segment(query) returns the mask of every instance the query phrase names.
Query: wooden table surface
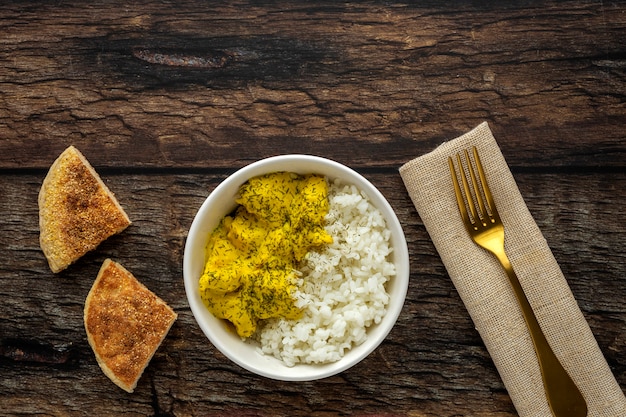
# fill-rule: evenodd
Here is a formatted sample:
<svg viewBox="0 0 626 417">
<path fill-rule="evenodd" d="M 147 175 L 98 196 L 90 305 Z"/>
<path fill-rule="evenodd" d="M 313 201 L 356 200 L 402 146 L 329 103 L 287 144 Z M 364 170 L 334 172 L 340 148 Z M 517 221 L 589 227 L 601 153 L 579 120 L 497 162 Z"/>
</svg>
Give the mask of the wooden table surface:
<svg viewBox="0 0 626 417">
<path fill-rule="evenodd" d="M 626 3 L 617 1 L 424 1 L 420 2 L 254 1 L 4 1 L 0 13 L 0 415 L 235 416 L 516 416 L 515 409 L 400 179 L 400 165 L 488 120 L 530 209 L 552 249 L 622 389 L 626 386 Z M 182 256 L 186 234 L 196 211 L 213 188 L 237 169 L 266 156 L 304 152 L 334 159 L 360 172 L 383 192 L 399 217 L 408 240 L 412 268 L 408 294 L 398 322 L 382 345 L 360 364 L 336 376 L 313 382 L 279 382 L 257 376 L 228 361 L 203 335 L 190 312 L 183 287 Z M 116 259 L 175 309 L 180 316 L 131 395 L 120 390 L 101 372 L 85 337 L 83 303 L 104 258 Z M 128 212 L 134 224 L 62 273 L 52 274 L 39 247 L 37 194 L 51 162 L 71 143 L 85 154 Z"/>
</svg>

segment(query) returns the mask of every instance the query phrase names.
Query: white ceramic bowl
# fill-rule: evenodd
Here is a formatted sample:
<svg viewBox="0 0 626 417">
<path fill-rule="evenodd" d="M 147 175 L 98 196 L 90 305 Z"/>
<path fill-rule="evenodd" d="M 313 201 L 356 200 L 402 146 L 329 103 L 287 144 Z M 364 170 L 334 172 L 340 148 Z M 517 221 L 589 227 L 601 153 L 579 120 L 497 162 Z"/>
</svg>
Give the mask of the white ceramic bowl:
<svg viewBox="0 0 626 417">
<path fill-rule="evenodd" d="M 344 165 L 324 158 L 306 155 L 283 155 L 260 160 L 241 169 L 230 176 L 213 190 L 200 208 L 190 228 L 185 246 L 183 265 L 184 282 L 189 305 L 201 329 L 218 350 L 234 362 L 252 372 L 273 379 L 289 381 L 304 381 L 320 379 L 339 373 L 358 363 L 369 354 L 383 341 L 394 325 L 403 306 L 409 282 L 409 261 L 407 245 L 402 228 L 393 210 L 382 194 L 365 178 Z M 287 171 L 301 174 L 314 173 L 324 175 L 330 178 L 340 178 L 348 183 L 354 184 L 368 195 L 371 201 L 383 214 L 392 233 L 393 257 L 397 274 L 387 285 L 387 290 L 390 295 L 388 310 L 382 321 L 368 328 L 368 336 L 365 342 L 351 349 L 340 360 L 333 363 L 317 365 L 298 364 L 290 368 L 276 358 L 259 353 L 253 341 L 243 341 L 221 320 L 213 316 L 204 305 L 198 292 L 198 282 L 203 270 L 205 258 L 205 247 L 209 235 L 223 217 L 236 208 L 235 200 L 239 187 L 252 177 L 279 171 Z"/>
</svg>

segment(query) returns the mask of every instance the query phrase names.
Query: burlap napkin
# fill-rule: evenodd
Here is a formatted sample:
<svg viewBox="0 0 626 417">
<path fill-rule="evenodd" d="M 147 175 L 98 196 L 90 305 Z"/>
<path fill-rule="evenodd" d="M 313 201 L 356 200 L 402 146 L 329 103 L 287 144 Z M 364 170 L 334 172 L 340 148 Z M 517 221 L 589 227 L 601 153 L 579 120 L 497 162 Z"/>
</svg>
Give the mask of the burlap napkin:
<svg viewBox="0 0 626 417">
<path fill-rule="evenodd" d="M 550 249 L 526 205 L 504 158 L 487 124 L 483 123 L 473 130 L 402 166 L 400 172 L 410 196 L 450 276 L 493 360 L 520 416 L 552 416 L 544 393 L 538 362 L 520 310 L 504 270 L 493 256 L 472 242 L 461 221 L 446 158 L 475 145 L 478 149 L 495 202 L 505 227 L 505 245 L 507 253 L 548 341 L 556 354 L 587 400 L 590 416 L 626 417 L 626 398 L 611 371 Z"/>
</svg>

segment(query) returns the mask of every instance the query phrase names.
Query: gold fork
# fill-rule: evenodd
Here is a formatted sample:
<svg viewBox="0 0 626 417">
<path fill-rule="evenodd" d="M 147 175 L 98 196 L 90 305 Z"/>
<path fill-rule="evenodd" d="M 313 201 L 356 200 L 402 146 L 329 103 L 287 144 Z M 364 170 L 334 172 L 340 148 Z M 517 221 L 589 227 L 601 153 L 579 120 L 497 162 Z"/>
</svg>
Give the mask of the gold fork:
<svg viewBox="0 0 626 417">
<path fill-rule="evenodd" d="M 587 405 L 581 393 L 561 364 L 549 345 L 541 329 L 534 313 L 505 252 L 504 245 L 504 228 L 492 197 L 476 147 L 473 147 L 473 154 L 476 170 L 472 164 L 468 151 L 464 151 L 465 164 L 462 163 L 461 156 L 457 153 L 458 176 L 451 156 L 448 161 L 458 205 L 463 222 L 473 241 L 493 254 L 505 269 L 519 304 L 533 343 L 539 363 L 545 391 L 550 408 L 555 417 L 585 417 L 587 413 Z M 463 190 L 459 184 L 458 177 L 460 176 Z"/>
</svg>

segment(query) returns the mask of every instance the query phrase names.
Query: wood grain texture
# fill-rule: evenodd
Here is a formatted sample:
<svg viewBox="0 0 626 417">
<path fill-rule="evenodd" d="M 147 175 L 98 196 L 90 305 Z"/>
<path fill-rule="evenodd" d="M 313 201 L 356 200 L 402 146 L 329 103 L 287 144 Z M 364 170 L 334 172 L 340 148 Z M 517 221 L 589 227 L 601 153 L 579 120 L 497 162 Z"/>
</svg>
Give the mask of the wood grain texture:
<svg viewBox="0 0 626 417">
<path fill-rule="evenodd" d="M 427 3 L 417 6 L 405 3 L 267 2 L 155 2 L 146 0 L 121 6 L 89 2 L 37 3 L 10 2 L 2 11 L 0 65 L 2 108 L 0 115 L 0 167 L 47 167 L 47 151 L 56 155 L 71 142 L 80 148 L 89 143 L 96 164 L 160 167 L 169 166 L 202 167 L 208 164 L 229 167 L 279 152 L 316 152 L 358 165 L 400 165 L 410 155 L 424 153 L 437 143 L 488 119 L 513 165 L 621 167 L 626 155 L 621 129 L 624 111 L 626 36 L 623 4 L 596 2 L 503 2 L 500 6 Z M 222 56 L 230 57 L 224 65 L 210 68 L 170 63 L 176 54 L 200 61 Z M 341 149 L 319 149 L 318 144 L 325 139 L 343 143 Z M 171 57 L 167 59 L 154 59 L 157 54 Z"/>
<path fill-rule="evenodd" d="M 407 417 L 446 416 L 512 417 L 517 413 L 403 186 L 398 166 L 488 120 L 530 209 L 550 245 L 621 387 L 626 388 L 626 135 L 626 5 L 620 2 L 587 1 L 449 2 L 220 1 L 57 2 L 9 0 L 0 8 L 0 275 L 0 415 L 307 416 Z M 231 363 L 208 342 L 195 322 L 187 304 L 182 279 L 182 256 L 187 230 L 197 209 L 212 189 L 237 168 L 264 157 L 284 153 L 312 153 L 350 165 L 379 187 L 398 215 L 407 237 L 411 259 L 411 281 L 404 309 L 387 340 L 359 365 L 334 377 L 315 382 L 287 383 L 260 378 Z M 85 298 L 105 257 L 116 259 L 180 315 L 132 395 L 119 390 L 101 372 L 86 340 L 81 316 Z M 37 194 L 50 163 L 71 143 L 80 148 L 127 210 L 134 224 L 62 273 L 52 275 L 38 246 Z"/>
</svg>

